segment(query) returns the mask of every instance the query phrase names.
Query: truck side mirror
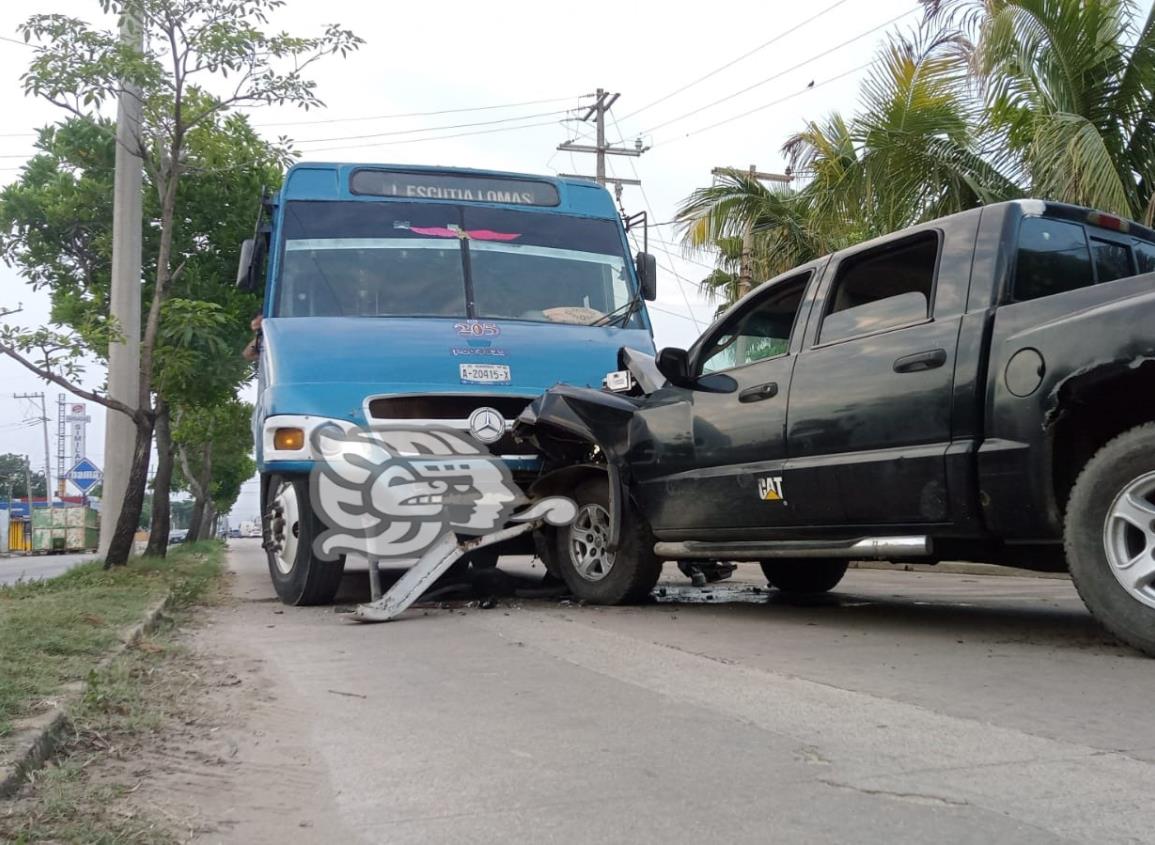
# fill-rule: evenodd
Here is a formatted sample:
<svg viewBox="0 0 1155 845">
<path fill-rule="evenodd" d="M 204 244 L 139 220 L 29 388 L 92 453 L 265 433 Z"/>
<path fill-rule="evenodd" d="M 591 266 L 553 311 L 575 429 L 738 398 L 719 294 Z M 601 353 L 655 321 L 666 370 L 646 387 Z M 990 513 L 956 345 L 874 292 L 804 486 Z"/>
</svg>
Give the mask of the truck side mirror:
<svg viewBox="0 0 1155 845">
<path fill-rule="evenodd" d="M 689 357 L 687 351 L 679 348 L 667 347 L 660 350 L 654 360 L 658 370 L 671 384 L 681 387 L 691 387 L 691 381 L 689 374 Z"/>
<path fill-rule="evenodd" d="M 241 245 L 236 280 L 236 286 L 243 290 L 249 291 L 253 290 L 253 261 L 255 250 L 255 240 L 251 238 L 243 241 Z"/>
<path fill-rule="evenodd" d="M 657 264 L 655 255 L 639 251 L 636 256 L 636 270 L 643 298 L 647 301 L 652 301 L 656 299 L 656 278 Z"/>
</svg>

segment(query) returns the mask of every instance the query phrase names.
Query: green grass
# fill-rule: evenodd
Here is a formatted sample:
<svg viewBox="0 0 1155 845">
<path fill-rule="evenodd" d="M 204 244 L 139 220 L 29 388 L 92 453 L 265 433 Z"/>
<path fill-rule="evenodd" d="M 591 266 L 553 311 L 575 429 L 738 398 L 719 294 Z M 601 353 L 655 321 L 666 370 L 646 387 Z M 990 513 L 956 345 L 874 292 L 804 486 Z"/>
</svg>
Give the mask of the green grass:
<svg viewBox="0 0 1155 845">
<path fill-rule="evenodd" d="M 200 602 L 220 571 L 225 547 L 219 542 L 210 541 L 174 548 L 166 559 L 148 558 L 135 559 L 127 566 L 105 571 L 99 562 L 82 565 L 55 579 L 0 587 L 0 746 L 17 719 L 45 710 L 69 683 L 86 680 L 98 662 L 116 648 L 124 631 L 142 619 L 149 608 L 169 591 L 177 608 Z"/>
<path fill-rule="evenodd" d="M 186 614 L 179 611 L 173 616 L 166 616 L 155 631 L 88 676 L 85 695 L 70 711 L 70 726 L 57 753 L 13 801 L 0 802 L 0 842 L 21 845 L 44 843 L 78 845 L 163 845 L 187 841 L 189 823 L 168 813 L 162 803 L 135 801 L 134 794 L 149 777 L 149 751 L 172 725 L 187 724 L 197 705 L 203 682 L 179 638 L 178 623 Z"/>
</svg>

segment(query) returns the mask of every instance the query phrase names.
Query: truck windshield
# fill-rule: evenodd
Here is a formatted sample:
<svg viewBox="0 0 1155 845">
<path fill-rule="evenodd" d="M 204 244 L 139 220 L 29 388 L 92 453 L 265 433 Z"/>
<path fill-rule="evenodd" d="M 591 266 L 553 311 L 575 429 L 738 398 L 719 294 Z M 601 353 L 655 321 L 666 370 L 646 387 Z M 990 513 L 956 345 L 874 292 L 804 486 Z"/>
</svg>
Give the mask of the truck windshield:
<svg viewBox="0 0 1155 845">
<path fill-rule="evenodd" d="M 627 312 L 633 292 L 617 222 L 552 213 L 519 211 L 438 203 L 298 201 L 287 203 L 276 314 L 285 317 L 332 316 L 433 316 L 511 319 L 591 325 L 619 308 Z M 625 325 L 641 327 L 636 315 Z"/>
</svg>

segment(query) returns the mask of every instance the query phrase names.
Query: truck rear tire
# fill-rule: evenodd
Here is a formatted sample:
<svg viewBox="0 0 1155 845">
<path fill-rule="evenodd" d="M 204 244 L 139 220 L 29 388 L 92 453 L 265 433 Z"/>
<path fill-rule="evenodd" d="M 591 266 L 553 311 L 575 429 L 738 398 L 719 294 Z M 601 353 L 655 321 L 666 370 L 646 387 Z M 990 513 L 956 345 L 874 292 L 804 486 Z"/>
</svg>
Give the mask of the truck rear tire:
<svg viewBox="0 0 1155 845">
<path fill-rule="evenodd" d="M 760 562 L 763 573 L 770 585 L 786 593 L 811 594 L 828 592 L 838 584 L 846 573 L 849 562 L 842 560 L 808 559 L 775 559 Z"/>
<path fill-rule="evenodd" d="M 1155 423 L 1135 427 L 1111 440 L 1088 461 L 1075 482 L 1066 510 L 1064 542 L 1070 573 L 1082 600 L 1095 618 L 1116 637 L 1149 656 L 1155 657 Z"/>
<path fill-rule="evenodd" d="M 322 561 L 313 554 L 313 541 L 324 527 L 311 507 L 308 477 L 272 475 L 268 478 L 265 507 L 265 545 L 271 579 L 278 596 L 284 604 L 296 606 L 322 605 L 332 602 L 340 586 L 345 560 L 343 556 L 335 561 Z"/>
<path fill-rule="evenodd" d="M 662 560 L 653 553 L 654 539 L 648 524 L 628 503 L 623 503 L 623 524 L 619 545 L 615 553 L 607 550 L 610 525 L 607 481 L 593 479 L 580 484 L 573 497 L 579 511 L 573 522 L 556 530 L 556 565 L 563 580 L 575 598 L 593 604 L 611 605 L 640 602 L 649 595 L 661 574 Z"/>
</svg>

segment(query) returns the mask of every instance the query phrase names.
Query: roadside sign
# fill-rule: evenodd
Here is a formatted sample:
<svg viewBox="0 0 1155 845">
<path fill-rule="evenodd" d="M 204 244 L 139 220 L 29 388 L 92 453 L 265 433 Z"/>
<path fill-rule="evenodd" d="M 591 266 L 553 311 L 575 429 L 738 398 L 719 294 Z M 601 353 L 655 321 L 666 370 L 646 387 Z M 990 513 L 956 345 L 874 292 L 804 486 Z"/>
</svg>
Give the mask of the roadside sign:
<svg viewBox="0 0 1155 845">
<path fill-rule="evenodd" d="M 94 463 L 87 458 L 81 458 L 66 474 L 66 478 L 83 494 L 89 493 L 102 479 L 102 472 Z"/>
</svg>

